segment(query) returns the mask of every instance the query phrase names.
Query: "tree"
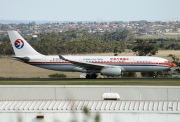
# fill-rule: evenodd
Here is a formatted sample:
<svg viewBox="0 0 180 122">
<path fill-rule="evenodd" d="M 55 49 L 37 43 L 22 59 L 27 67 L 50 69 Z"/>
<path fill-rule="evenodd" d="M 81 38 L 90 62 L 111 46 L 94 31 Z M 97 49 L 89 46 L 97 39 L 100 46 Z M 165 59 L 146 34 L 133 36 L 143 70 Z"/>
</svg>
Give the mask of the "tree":
<svg viewBox="0 0 180 122">
<path fill-rule="evenodd" d="M 160 77 L 171 77 L 171 75 L 166 71 L 159 71 L 155 73 L 153 72 L 141 72 L 141 76 L 144 77 L 155 77 L 153 76 Z"/>
<path fill-rule="evenodd" d="M 114 56 L 118 56 L 118 53 L 119 51 L 117 47 L 115 47 L 113 52 L 114 54 Z"/>
<path fill-rule="evenodd" d="M 14 52 L 12 48 L 11 43 L 6 41 L 7 42 L 2 42 L 4 43 L 0 44 L 0 50 L 1 48 L 0 53 L 2 55 L 13 55 L 14 53 Z"/>
<path fill-rule="evenodd" d="M 135 72 L 123 72 L 122 77 L 137 77 L 137 76 Z"/>
<path fill-rule="evenodd" d="M 138 39 L 137 40 L 134 45 L 135 45 L 132 50 L 134 51 L 132 52 L 137 52 L 139 56 L 143 56 L 150 55 L 148 56 L 155 55 L 158 51 L 158 46 L 155 41 L 149 41 Z"/>
</svg>

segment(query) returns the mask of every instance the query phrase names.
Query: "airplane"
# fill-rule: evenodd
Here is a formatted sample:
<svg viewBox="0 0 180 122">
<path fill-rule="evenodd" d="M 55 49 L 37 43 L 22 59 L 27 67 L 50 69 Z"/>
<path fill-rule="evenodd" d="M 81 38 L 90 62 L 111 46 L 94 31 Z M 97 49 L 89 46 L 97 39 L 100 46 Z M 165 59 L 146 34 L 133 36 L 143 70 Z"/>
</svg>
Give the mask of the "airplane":
<svg viewBox="0 0 180 122">
<path fill-rule="evenodd" d="M 171 62 L 166 59 L 158 57 L 148 56 L 80 56 L 58 55 L 45 55 L 41 54 L 31 47 L 31 45 L 16 31 L 8 31 L 8 33 L 13 49 L 16 55 L 11 58 L 34 66 L 35 66 L 47 69 L 59 71 L 74 72 L 81 72 L 86 73 L 86 78 L 89 79 L 93 79 L 97 78 L 97 73 L 101 73 L 102 75 L 109 76 L 121 76 L 123 72 L 155 72 L 165 70 L 167 70 L 174 66 Z"/>
</svg>

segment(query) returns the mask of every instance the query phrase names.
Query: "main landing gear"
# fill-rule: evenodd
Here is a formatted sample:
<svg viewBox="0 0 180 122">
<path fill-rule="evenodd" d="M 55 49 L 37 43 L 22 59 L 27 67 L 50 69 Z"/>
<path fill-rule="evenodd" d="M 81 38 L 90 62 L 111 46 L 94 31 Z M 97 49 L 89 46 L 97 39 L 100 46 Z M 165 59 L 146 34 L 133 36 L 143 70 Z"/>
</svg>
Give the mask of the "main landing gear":
<svg viewBox="0 0 180 122">
<path fill-rule="evenodd" d="M 158 77 L 157 72 L 154 72 L 153 78 L 157 78 Z"/>
<path fill-rule="evenodd" d="M 97 77 L 98 76 L 94 73 L 92 74 L 86 74 L 86 79 L 96 79 Z"/>
</svg>

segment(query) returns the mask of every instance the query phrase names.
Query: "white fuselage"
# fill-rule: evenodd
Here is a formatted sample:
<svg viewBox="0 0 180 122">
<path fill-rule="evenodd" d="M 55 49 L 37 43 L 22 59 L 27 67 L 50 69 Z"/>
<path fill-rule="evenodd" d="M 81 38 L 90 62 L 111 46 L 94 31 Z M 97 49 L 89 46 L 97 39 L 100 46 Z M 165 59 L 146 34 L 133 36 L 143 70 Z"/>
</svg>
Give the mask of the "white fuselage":
<svg viewBox="0 0 180 122">
<path fill-rule="evenodd" d="M 129 72 L 152 72 L 157 71 L 166 70 L 172 67 L 173 65 L 172 63 L 165 59 L 157 57 L 141 56 L 64 56 L 65 58 L 76 61 L 81 62 L 85 62 L 97 64 L 109 65 L 113 66 L 117 66 L 121 67 L 122 72 L 126 71 Z M 28 61 L 27 63 L 31 65 L 37 66 L 42 68 L 60 71 L 80 72 L 90 72 L 85 69 L 74 64 L 70 62 L 60 59 L 58 55 L 54 56 L 45 56 L 41 55 L 43 56 L 28 56 L 30 59 L 29 63 Z M 96 71 L 94 72 L 98 72 L 100 71 Z"/>
</svg>

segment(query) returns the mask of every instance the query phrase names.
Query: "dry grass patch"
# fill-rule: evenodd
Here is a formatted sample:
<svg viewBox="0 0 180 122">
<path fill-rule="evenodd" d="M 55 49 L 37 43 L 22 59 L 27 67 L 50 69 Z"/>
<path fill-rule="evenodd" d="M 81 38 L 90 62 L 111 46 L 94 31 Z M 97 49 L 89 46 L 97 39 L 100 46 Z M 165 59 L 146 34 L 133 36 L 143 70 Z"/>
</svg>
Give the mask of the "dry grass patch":
<svg viewBox="0 0 180 122">
<path fill-rule="evenodd" d="M 52 74 L 58 73 L 67 75 L 68 78 L 75 77 L 75 78 L 79 77 L 79 74 L 81 73 L 68 72 L 64 72 L 48 70 L 46 69 L 40 68 L 33 66 L 17 61 L 13 60 L 9 58 L 0 58 L 0 77 L 11 78 L 9 77 L 16 78 L 48 78 L 49 75 Z"/>
</svg>

